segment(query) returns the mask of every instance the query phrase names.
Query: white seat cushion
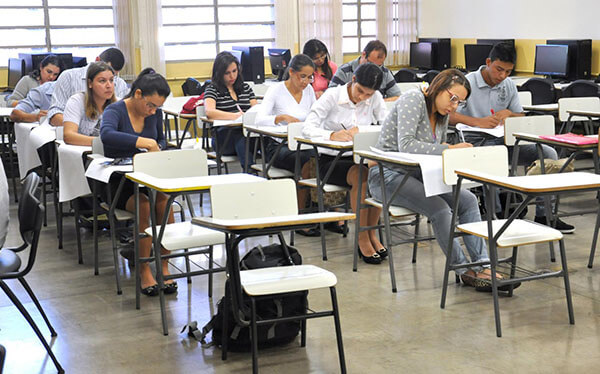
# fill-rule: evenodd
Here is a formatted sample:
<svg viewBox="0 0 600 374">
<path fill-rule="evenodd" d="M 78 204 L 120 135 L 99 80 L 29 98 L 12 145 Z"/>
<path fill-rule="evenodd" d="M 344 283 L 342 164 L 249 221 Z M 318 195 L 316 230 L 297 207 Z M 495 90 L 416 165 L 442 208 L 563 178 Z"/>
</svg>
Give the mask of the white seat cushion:
<svg viewBox="0 0 600 374">
<path fill-rule="evenodd" d="M 134 220 L 135 216 L 134 214 L 128 211 L 120 209 L 115 209 L 115 217 L 117 221 L 121 221 Z M 102 208 L 108 211 L 110 207 L 107 203 L 101 201 L 100 205 Z"/>
<path fill-rule="evenodd" d="M 198 225 L 194 225 L 190 222 L 177 222 L 179 223 L 167 224 L 162 240 L 162 245 L 165 249 L 170 251 L 191 248 L 220 244 L 225 243 L 225 234 L 218 231 L 202 227 Z M 145 231 L 147 235 L 152 236 L 152 228 L 148 227 Z M 160 226 L 157 226 L 157 234 L 160 230 Z"/>
<path fill-rule="evenodd" d="M 238 160 L 238 157 L 236 156 L 226 155 L 222 155 L 221 157 L 221 161 L 225 163 L 227 163 L 234 162 Z M 210 158 L 217 159 L 216 152 L 207 152 L 207 156 Z"/>
<path fill-rule="evenodd" d="M 417 213 L 409 209 L 403 207 L 392 205 L 390 205 L 389 210 L 390 215 L 393 217 L 400 217 L 412 215 L 416 215 Z M 381 203 L 376 200 L 372 198 L 367 198 L 366 200 L 365 198 L 365 203 L 376 207 L 381 209 L 383 207 L 382 203 Z"/>
<path fill-rule="evenodd" d="M 497 242 L 497 247 L 510 247 L 560 240 L 563 236 L 561 232 L 553 228 L 526 220 L 514 220 L 511 224 L 501 236 Z M 457 226 L 458 230 L 487 239 L 488 230 L 486 221 L 463 224 Z M 501 227 L 507 220 L 503 219 L 501 220 L 496 220 L 492 222 L 492 228 L 495 235 Z"/>
<path fill-rule="evenodd" d="M 255 296 L 292 292 L 314 289 L 331 287 L 336 285 L 337 279 L 335 275 L 331 272 L 313 265 L 299 265 L 295 266 L 283 266 L 240 271 L 241 280 L 241 284 L 244 290 L 248 295 Z"/>
<path fill-rule="evenodd" d="M 349 188 L 341 186 L 330 184 L 325 184 L 324 188 L 324 192 L 349 191 Z M 317 185 L 316 178 L 312 178 L 310 179 L 303 179 L 298 182 L 301 185 L 308 186 L 313 188 L 317 188 Z"/>
<path fill-rule="evenodd" d="M 270 167 L 272 168 L 269 168 L 268 177 L 272 179 L 291 177 L 295 174 L 287 170 L 274 167 Z M 250 167 L 254 170 L 258 171 L 262 173 L 263 169 L 262 164 L 254 164 Z"/>
</svg>

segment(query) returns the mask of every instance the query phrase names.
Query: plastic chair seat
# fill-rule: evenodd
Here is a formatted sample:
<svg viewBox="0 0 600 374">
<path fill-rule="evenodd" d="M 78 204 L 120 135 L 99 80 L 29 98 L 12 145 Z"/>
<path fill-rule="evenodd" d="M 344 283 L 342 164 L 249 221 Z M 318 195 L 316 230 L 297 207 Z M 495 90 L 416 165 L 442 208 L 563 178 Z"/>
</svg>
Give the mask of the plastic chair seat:
<svg viewBox="0 0 600 374">
<path fill-rule="evenodd" d="M 229 155 L 221 155 L 221 161 L 225 163 L 229 163 L 238 161 L 238 157 L 237 156 Z M 211 152 L 207 152 L 207 157 L 214 159 L 218 158 L 217 157 L 216 152 L 212 151 Z"/>
<path fill-rule="evenodd" d="M 325 192 L 349 191 L 349 187 L 345 187 L 331 184 L 325 184 L 323 190 Z M 312 178 L 308 179 L 303 179 L 297 182 L 301 185 L 310 187 L 315 188 L 317 188 L 317 183 L 316 178 Z"/>
<path fill-rule="evenodd" d="M 417 213 L 409 209 L 403 207 L 392 205 L 390 205 L 389 210 L 390 215 L 393 217 L 400 217 L 412 215 L 418 214 Z M 381 203 L 373 198 L 367 198 L 364 202 L 375 207 L 382 209 L 383 207 L 382 203 Z"/>
<path fill-rule="evenodd" d="M 0 251 L 0 274 L 3 274 L 15 272 L 20 268 L 21 264 L 21 260 L 19 256 L 14 252 L 10 250 L 5 249 Z"/>
<path fill-rule="evenodd" d="M 128 211 L 120 209 L 115 209 L 115 217 L 117 221 L 121 221 L 134 220 L 136 216 L 132 213 Z M 111 208 L 110 207 L 107 203 L 101 201 L 100 206 L 107 211 Z"/>
<path fill-rule="evenodd" d="M 196 225 L 194 225 L 190 222 L 177 222 L 179 223 L 167 224 L 161 243 L 166 250 L 172 251 L 182 249 L 201 247 L 225 243 L 225 234 L 221 232 Z M 152 236 L 152 228 L 148 227 L 145 231 L 147 235 Z M 160 230 L 161 226 L 156 226 L 157 234 Z"/>
<path fill-rule="evenodd" d="M 564 237 L 561 232 L 551 227 L 525 220 L 514 220 L 506 230 L 500 237 L 497 242 L 497 246 L 501 248 L 519 246 L 560 240 Z M 487 239 L 488 237 L 487 221 L 459 224 L 457 227 L 460 231 Z M 501 220 L 495 220 L 491 223 L 494 235 L 507 220 L 503 219 Z"/>
<path fill-rule="evenodd" d="M 284 266 L 240 271 L 240 281 L 244 290 L 248 295 L 255 296 L 292 292 L 322 288 L 327 288 L 335 286 L 337 282 L 336 276 L 331 272 L 313 265 L 298 265 L 296 266 Z"/>
<path fill-rule="evenodd" d="M 274 167 L 270 167 L 268 173 L 268 177 L 272 179 L 281 178 L 293 177 L 294 173 L 287 170 Z M 263 171 L 263 165 L 261 164 L 253 164 L 251 167 L 252 169 L 262 173 Z"/>
</svg>

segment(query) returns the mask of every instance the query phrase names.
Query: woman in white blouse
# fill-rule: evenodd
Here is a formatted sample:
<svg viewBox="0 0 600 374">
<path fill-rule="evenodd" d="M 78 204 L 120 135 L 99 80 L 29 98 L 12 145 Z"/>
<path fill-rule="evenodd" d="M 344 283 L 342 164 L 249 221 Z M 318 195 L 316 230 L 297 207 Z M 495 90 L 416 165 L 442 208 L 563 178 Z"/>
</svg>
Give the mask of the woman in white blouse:
<svg viewBox="0 0 600 374">
<path fill-rule="evenodd" d="M 285 81 L 270 86 L 258 108 L 256 120 L 256 126 L 284 126 L 290 123 L 303 122 L 306 118 L 316 100 L 315 94 L 311 84 L 314 78 L 315 67 L 311 58 L 301 53 L 292 58 L 285 76 Z M 284 145 L 277 154 L 276 158 L 273 162 L 273 166 L 293 172 L 295 171 L 296 152 L 291 150 Z M 302 178 L 308 178 L 308 170 L 307 163 L 310 159 L 312 152 L 308 150 L 300 151 L 300 164 L 302 168 Z M 274 156 L 279 145 L 279 141 L 275 139 L 269 139 L 265 146 L 266 159 L 270 161 Z M 298 190 L 298 202 L 300 209 L 305 207 L 308 194 L 306 189 Z"/>
<path fill-rule="evenodd" d="M 367 126 L 384 120 L 386 109 L 385 103 L 381 94 L 378 90 L 383 79 L 383 72 L 378 66 L 372 63 L 364 63 L 357 68 L 351 81 L 345 85 L 329 88 L 313 106 L 305 121 L 303 135 L 309 138 L 321 138 L 337 141 L 352 141 L 355 134 L 359 132 L 359 127 Z M 363 200 L 366 188 L 368 170 L 363 171 L 363 179 L 359 181 L 359 166 L 355 164 L 351 154 L 342 157 L 338 160 L 327 183 L 350 187 L 352 209 L 356 212 L 356 201 L 359 183 L 362 183 Z M 366 263 L 375 264 L 380 264 L 383 258 L 387 257 L 387 251 L 378 239 L 375 230 L 359 232 L 359 255 Z M 378 221 L 382 210 L 372 207 L 361 210 L 360 226 L 374 226 Z M 337 152 L 330 150 L 324 149 L 319 151 L 319 174 L 324 176 L 334 159 Z"/>
<path fill-rule="evenodd" d="M 92 139 L 99 136 L 100 132 L 100 125 L 104 109 L 110 104 L 116 101 L 114 90 L 114 80 L 115 74 L 113 68 L 105 62 L 93 62 L 88 68 L 87 73 L 87 88 L 86 92 L 79 92 L 70 97 L 65 106 L 63 121 L 64 131 L 64 141 L 69 144 L 88 146 L 92 146 Z"/>
</svg>

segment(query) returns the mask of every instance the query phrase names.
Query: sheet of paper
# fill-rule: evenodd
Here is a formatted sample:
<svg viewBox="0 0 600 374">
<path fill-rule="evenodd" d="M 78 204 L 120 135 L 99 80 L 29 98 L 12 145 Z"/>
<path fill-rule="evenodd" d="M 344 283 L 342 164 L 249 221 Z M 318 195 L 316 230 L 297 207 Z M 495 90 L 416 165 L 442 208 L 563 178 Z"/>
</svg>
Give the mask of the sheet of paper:
<svg viewBox="0 0 600 374">
<path fill-rule="evenodd" d="M 241 124 L 243 121 L 242 116 L 239 116 L 239 117 L 233 120 L 214 120 L 212 125 L 215 127 L 231 125 L 236 124 Z"/>
<path fill-rule="evenodd" d="M 105 183 L 108 183 L 112 174 L 113 173 L 118 171 L 123 172 L 133 172 L 133 165 L 116 165 L 106 164 L 114 160 L 112 158 L 102 157 L 93 160 L 89 165 L 85 173 L 85 176 Z"/>
<path fill-rule="evenodd" d="M 503 137 L 504 135 L 504 127 L 503 125 L 499 125 L 494 128 L 491 129 L 475 127 L 467 125 L 462 123 L 458 123 L 455 128 L 459 131 L 477 132 L 484 133 L 488 134 L 495 137 Z"/>
</svg>

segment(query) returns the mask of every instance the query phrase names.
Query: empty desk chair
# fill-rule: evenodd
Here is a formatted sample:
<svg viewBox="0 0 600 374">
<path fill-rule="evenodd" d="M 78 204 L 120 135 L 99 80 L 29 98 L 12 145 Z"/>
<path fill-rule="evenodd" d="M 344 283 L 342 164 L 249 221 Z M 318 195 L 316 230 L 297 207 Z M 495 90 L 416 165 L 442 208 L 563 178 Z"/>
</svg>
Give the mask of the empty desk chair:
<svg viewBox="0 0 600 374">
<path fill-rule="evenodd" d="M 521 86 L 520 91 L 530 91 L 532 95 L 532 105 L 547 104 L 554 103 L 556 99 L 555 89 L 552 81 L 547 79 L 537 78 L 530 78 Z"/>
<path fill-rule="evenodd" d="M 559 133 L 566 133 L 571 132 L 576 122 L 583 122 L 584 131 L 587 135 L 591 135 L 595 133 L 593 126 L 592 117 L 569 114 L 569 111 L 575 111 L 596 113 L 600 112 L 600 97 L 572 97 L 570 98 L 562 98 L 558 100 L 559 108 L 559 119 L 562 123 Z"/>
<path fill-rule="evenodd" d="M 532 93 L 529 91 L 519 91 L 518 94 L 519 100 L 521 105 L 523 106 L 528 105 L 526 106 L 532 105 Z"/>
<path fill-rule="evenodd" d="M 35 173 L 30 173 L 25 180 L 22 188 L 22 192 L 18 210 L 19 228 L 23 244 L 16 248 L 0 248 L 0 287 L 24 317 L 32 328 L 55 365 L 59 373 L 64 373 L 64 371 L 32 317 L 8 285 L 5 280 L 17 279 L 29 295 L 45 322 L 53 338 L 57 335 L 38 300 L 24 277 L 32 270 L 35 262 L 41 230 L 44 209 L 35 194 L 41 178 Z M 25 267 L 21 268 L 21 258 L 16 254 L 30 247 Z"/>
<path fill-rule="evenodd" d="M 599 97 L 599 88 L 598 84 L 587 80 L 576 80 L 563 89 L 562 94 L 562 98 L 573 97 Z"/>
</svg>

